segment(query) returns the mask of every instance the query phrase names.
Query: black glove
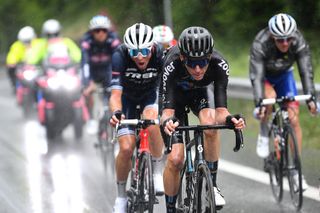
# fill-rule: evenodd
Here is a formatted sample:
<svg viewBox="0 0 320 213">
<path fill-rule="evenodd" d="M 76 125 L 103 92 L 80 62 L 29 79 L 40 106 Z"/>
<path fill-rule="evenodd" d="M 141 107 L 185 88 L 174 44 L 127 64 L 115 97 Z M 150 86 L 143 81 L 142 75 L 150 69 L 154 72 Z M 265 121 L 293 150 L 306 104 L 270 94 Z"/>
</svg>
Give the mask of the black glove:
<svg viewBox="0 0 320 213">
<path fill-rule="evenodd" d="M 233 115 L 228 115 L 226 118 L 226 125 L 233 127 L 234 127 L 234 123 L 232 122 L 232 118 L 236 118 L 238 121 L 241 117 L 244 121 L 245 123 L 245 118 L 240 114 L 235 114 Z"/>
<path fill-rule="evenodd" d="M 121 119 L 122 114 L 123 114 L 121 110 L 116 110 L 115 113 L 114 111 L 112 116 L 115 115 L 115 116 L 118 120 L 122 120 Z"/>
</svg>

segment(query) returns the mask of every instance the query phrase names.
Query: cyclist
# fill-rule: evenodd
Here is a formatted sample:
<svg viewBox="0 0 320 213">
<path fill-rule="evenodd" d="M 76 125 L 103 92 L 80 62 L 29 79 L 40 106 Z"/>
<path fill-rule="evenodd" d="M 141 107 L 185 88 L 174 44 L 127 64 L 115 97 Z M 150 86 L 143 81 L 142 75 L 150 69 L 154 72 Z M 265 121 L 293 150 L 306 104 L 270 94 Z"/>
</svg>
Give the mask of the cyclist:
<svg viewBox="0 0 320 213">
<path fill-rule="evenodd" d="M 313 72 L 309 47 L 301 33 L 297 28 L 295 20 L 289 14 L 279 13 L 269 19 L 268 26 L 260 31 L 256 36 L 251 47 L 250 58 L 250 77 L 253 88 L 254 96 L 254 100 L 260 121 L 260 132 L 258 136 L 256 152 L 260 158 L 265 158 L 269 155 L 268 132 L 268 128 L 267 124 L 268 116 L 271 112 L 271 107 L 261 107 L 260 103 L 263 98 L 273 98 L 277 96 L 292 96 L 297 95 L 297 91 L 293 73 L 293 63 L 297 62 L 304 93 L 313 95 L 313 99 L 307 102 L 309 109 L 312 114 L 316 114 L 316 106 L 315 89 L 313 81 Z M 288 104 L 289 118 L 297 137 L 299 150 L 301 153 L 302 143 L 302 133 L 299 121 L 299 102 L 292 102 Z M 307 185 L 305 179 L 303 179 L 303 188 L 306 189 Z"/>
<path fill-rule="evenodd" d="M 154 43 L 152 28 L 142 23 L 137 23 L 126 29 L 124 36 L 124 42 L 112 56 L 112 73 L 110 107 L 113 114 L 109 122 L 114 126 L 120 119 L 125 118 L 132 119 L 140 116 L 135 114 L 137 104 L 140 105 L 144 119 L 158 119 L 158 105 L 157 101 L 158 93 L 158 86 L 160 78 L 162 59 L 162 52 L 160 46 Z M 130 127 L 124 127 L 119 130 L 118 134 L 120 151 L 116 158 L 116 169 L 118 196 L 115 201 L 114 212 L 126 212 L 127 201 L 126 190 L 126 184 L 129 171 L 131 167 L 131 157 L 134 151 L 135 143 L 134 129 Z M 159 126 L 150 126 L 148 129 L 150 133 L 150 150 L 152 155 L 154 183 L 156 194 L 163 194 L 163 183 L 161 161 L 163 148 L 163 144 L 160 132 Z"/>
<path fill-rule="evenodd" d="M 89 31 L 85 33 L 82 39 L 81 44 L 82 57 L 81 62 L 83 83 L 84 89 L 83 93 L 86 98 L 91 118 L 91 119 L 88 123 L 88 133 L 94 133 L 97 128 L 97 124 L 93 117 L 93 99 L 91 94 L 95 90 L 96 84 L 100 84 L 104 88 L 108 88 L 111 80 L 111 60 L 112 54 L 115 50 L 121 43 L 121 42 L 118 36 L 115 32 L 111 30 L 111 22 L 108 17 L 101 15 L 96 15 L 90 20 L 89 25 Z"/>
<path fill-rule="evenodd" d="M 27 58 L 32 47 L 34 47 L 37 43 L 36 34 L 34 30 L 31 26 L 25 26 L 19 30 L 17 38 L 18 38 L 18 40 L 14 42 L 11 46 L 6 58 L 6 63 L 8 75 L 13 89 L 14 92 L 16 88 L 16 69 L 18 64 L 26 62 L 26 58 Z"/>
<path fill-rule="evenodd" d="M 160 44 L 162 45 L 163 49 L 166 49 L 173 46 L 177 44 L 177 40 L 175 38 L 174 40 L 174 35 L 170 27 L 165 25 L 158 25 L 153 28 L 154 40 Z"/>
<path fill-rule="evenodd" d="M 161 88 L 163 105 L 161 123 L 164 131 L 167 135 L 171 135 L 177 126 L 181 124 L 186 106 L 190 107 L 194 114 L 198 116 L 201 124 L 207 124 L 226 123 L 227 117 L 231 119 L 237 129 L 241 129 L 245 127 L 244 119 L 239 116 L 231 116 L 227 108 L 227 96 L 226 92 L 227 88 L 229 72 L 229 65 L 219 52 L 214 49 L 214 43 L 213 38 L 209 31 L 203 27 L 194 26 L 185 29 L 181 34 L 178 41 L 178 45 L 170 48 L 164 59 L 162 84 Z M 176 212 L 175 206 L 179 185 L 179 173 L 183 166 L 184 154 L 184 146 L 182 142 L 182 136 L 180 132 L 172 146 L 172 152 L 168 155 L 164 173 L 164 179 L 165 195 L 167 212 Z M 217 207 L 225 205 L 225 201 L 218 188 L 216 182 L 219 154 L 220 141 L 218 131 L 205 131 L 205 157 L 212 175 L 216 202 Z M 207 89 L 209 84 L 213 84 L 214 90 L 214 95 L 215 109 L 209 107 Z"/>
</svg>

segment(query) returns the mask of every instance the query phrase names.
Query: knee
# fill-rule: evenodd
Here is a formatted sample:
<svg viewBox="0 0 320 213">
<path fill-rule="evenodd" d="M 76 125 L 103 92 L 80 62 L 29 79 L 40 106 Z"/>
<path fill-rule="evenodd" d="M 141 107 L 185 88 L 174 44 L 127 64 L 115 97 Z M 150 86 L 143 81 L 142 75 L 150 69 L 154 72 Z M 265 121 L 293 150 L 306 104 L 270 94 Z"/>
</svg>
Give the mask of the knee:
<svg viewBox="0 0 320 213">
<path fill-rule="evenodd" d="M 121 157 L 127 159 L 130 160 L 133 154 L 133 150 L 134 150 L 130 144 L 128 143 L 122 143 L 120 146 L 119 155 L 123 156 Z"/>
<path fill-rule="evenodd" d="M 174 171 L 179 172 L 183 167 L 184 161 L 183 157 L 182 157 L 178 155 L 172 155 L 172 157 L 171 155 L 169 159 L 168 157 L 168 165 L 169 169 Z"/>
<path fill-rule="evenodd" d="M 213 139 L 218 139 L 219 134 L 217 130 L 205 130 L 204 133 L 206 137 L 209 137 Z"/>
</svg>

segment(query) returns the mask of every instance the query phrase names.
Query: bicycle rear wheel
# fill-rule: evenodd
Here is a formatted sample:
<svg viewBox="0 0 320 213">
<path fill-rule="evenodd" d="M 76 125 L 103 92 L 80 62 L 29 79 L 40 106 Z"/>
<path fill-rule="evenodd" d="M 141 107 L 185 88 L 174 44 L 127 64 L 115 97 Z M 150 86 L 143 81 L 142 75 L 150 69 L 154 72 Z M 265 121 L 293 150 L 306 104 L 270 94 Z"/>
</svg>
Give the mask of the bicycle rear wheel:
<svg viewBox="0 0 320 213">
<path fill-rule="evenodd" d="M 269 138 L 269 144 L 272 144 L 270 149 L 270 153 L 268 157 L 265 161 L 266 165 L 265 164 L 266 170 L 269 174 L 270 184 L 272 192 L 274 197 L 277 202 L 281 202 L 281 201 L 283 197 L 283 158 L 282 151 L 279 145 L 279 140 L 281 140 L 281 136 L 278 134 L 274 132 L 272 132 Z"/>
<path fill-rule="evenodd" d="M 155 202 L 154 184 L 153 179 L 152 163 L 150 154 L 146 152 L 145 152 L 140 155 L 139 164 L 138 188 L 137 207 L 137 212 L 142 213 L 146 211 L 150 213 L 154 212 L 153 211 L 153 206 Z"/>
<path fill-rule="evenodd" d="M 197 181 L 195 187 L 195 191 L 193 199 L 195 199 L 195 203 L 194 208 L 195 206 L 195 212 L 200 213 L 215 213 L 216 211 L 215 198 L 212 181 L 211 174 L 209 169 L 206 164 L 201 164 L 198 166 L 197 173 Z"/>
<path fill-rule="evenodd" d="M 301 164 L 297 143 L 296 136 L 291 126 L 286 126 L 285 133 L 285 139 L 286 143 L 285 156 L 287 168 L 288 169 L 287 174 L 289 184 L 290 192 L 291 197 L 293 204 L 297 210 L 300 210 L 302 206 L 303 200 L 302 178 L 301 165 Z"/>
</svg>

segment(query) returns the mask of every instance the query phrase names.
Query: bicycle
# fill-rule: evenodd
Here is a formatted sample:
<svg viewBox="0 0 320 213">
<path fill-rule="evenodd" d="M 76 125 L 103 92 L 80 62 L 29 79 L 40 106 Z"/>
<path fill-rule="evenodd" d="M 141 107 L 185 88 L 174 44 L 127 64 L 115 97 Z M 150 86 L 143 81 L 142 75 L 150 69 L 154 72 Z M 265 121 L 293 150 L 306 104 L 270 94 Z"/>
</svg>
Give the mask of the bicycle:
<svg viewBox="0 0 320 213">
<path fill-rule="evenodd" d="M 288 180 L 289 184 L 290 193 L 293 204 L 297 210 L 301 209 L 303 201 L 302 176 L 301 165 L 301 161 L 298 149 L 296 135 L 290 123 L 288 112 L 288 109 L 285 104 L 286 103 L 294 101 L 303 101 L 310 100 L 312 96 L 310 95 L 299 95 L 291 97 L 286 97 L 263 99 L 261 105 L 263 106 L 272 105 L 272 117 L 268 123 L 269 131 L 269 144 L 272 143 L 269 156 L 265 160 L 265 169 L 269 174 L 270 183 L 273 195 L 278 203 L 282 202 L 283 192 L 283 177 L 286 176 Z M 294 180 L 298 176 L 298 181 Z"/>
<path fill-rule="evenodd" d="M 105 89 L 101 87 L 98 87 L 95 92 L 98 94 L 98 97 L 95 97 L 95 100 L 96 108 L 98 108 L 98 121 L 97 142 L 93 144 L 95 148 L 99 149 L 104 167 L 106 168 L 107 164 L 108 156 L 111 155 L 109 154 L 114 155 L 114 143 L 113 138 L 114 132 L 112 127 L 109 123 L 109 120 L 111 116 L 111 112 L 109 110 L 108 101 L 105 99 L 109 99 L 105 97 Z M 111 91 L 107 90 L 107 94 L 111 93 L 109 92 Z M 108 94 L 107 97 L 109 96 Z"/>
<path fill-rule="evenodd" d="M 148 140 L 149 133 L 147 127 L 151 125 L 159 125 L 159 119 L 152 120 L 144 119 L 123 119 L 116 127 L 117 130 L 120 125 L 132 125 L 136 126 L 136 147 L 134 153 L 132 157 L 132 166 L 130 174 L 130 187 L 127 193 L 128 197 L 128 201 L 127 212 L 132 213 L 136 211 L 140 213 L 147 211 L 147 212 L 152 213 L 154 204 L 159 204 L 158 200 L 156 199 L 156 195 L 154 189 L 153 175 L 153 171 L 151 155 L 149 148 L 149 138 Z"/>
<path fill-rule="evenodd" d="M 211 177 L 211 173 L 206 163 L 203 151 L 204 151 L 204 144 L 203 131 L 211 129 L 232 129 L 235 131 L 236 139 L 236 144 L 233 151 L 237 152 L 243 145 L 243 136 L 241 130 L 234 129 L 234 125 L 189 125 L 187 115 L 188 111 L 186 109 L 185 119 L 185 126 L 178 126 L 174 131 L 181 131 L 185 132 L 184 137 L 185 150 L 186 154 L 184 165 L 182 170 L 180 173 L 180 186 L 177 199 L 177 212 L 183 213 L 190 212 L 198 212 L 214 213 L 218 210 L 216 207 L 214 189 Z M 173 137 L 171 137 L 167 147 L 166 154 L 170 153 L 172 149 L 172 143 Z M 190 131 L 193 131 L 194 137 L 191 141 L 190 137 Z"/>
</svg>

